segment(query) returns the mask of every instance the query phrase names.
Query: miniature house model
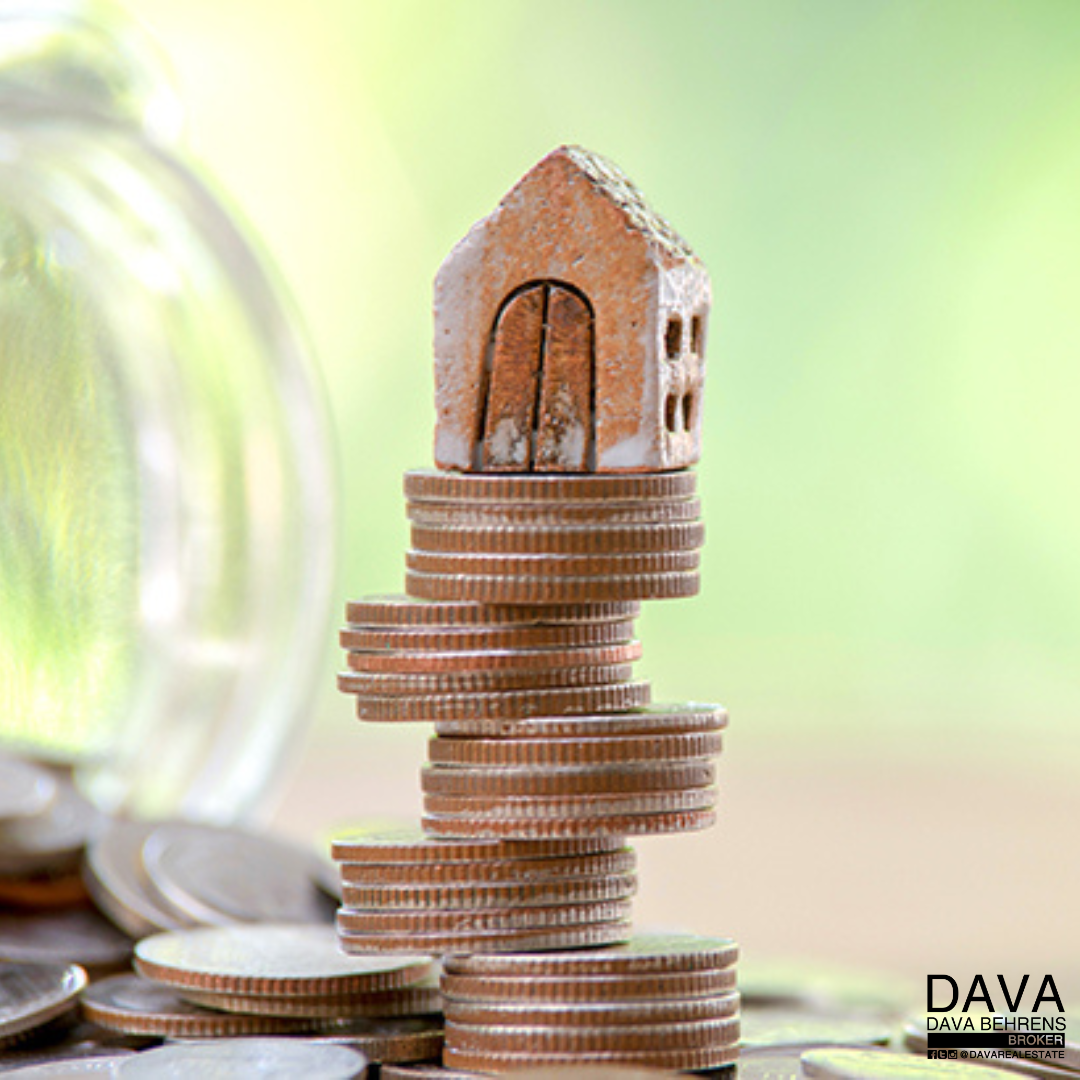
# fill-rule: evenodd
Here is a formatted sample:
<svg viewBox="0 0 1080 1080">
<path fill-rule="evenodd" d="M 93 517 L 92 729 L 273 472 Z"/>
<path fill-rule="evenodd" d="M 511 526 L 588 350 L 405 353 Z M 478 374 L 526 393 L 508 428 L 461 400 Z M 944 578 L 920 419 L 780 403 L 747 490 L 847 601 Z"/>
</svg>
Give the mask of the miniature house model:
<svg viewBox="0 0 1080 1080">
<path fill-rule="evenodd" d="M 635 472 L 681 469 L 698 461 L 710 286 L 707 271 L 683 239 L 649 207 L 633 184 L 611 162 L 578 147 L 562 147 L 547 156 L 520 180 L 489 217 L 477 223 L 443 262 L 435 281 L 436 462 L 441 468 L 471 471 Z"/>
</svg>

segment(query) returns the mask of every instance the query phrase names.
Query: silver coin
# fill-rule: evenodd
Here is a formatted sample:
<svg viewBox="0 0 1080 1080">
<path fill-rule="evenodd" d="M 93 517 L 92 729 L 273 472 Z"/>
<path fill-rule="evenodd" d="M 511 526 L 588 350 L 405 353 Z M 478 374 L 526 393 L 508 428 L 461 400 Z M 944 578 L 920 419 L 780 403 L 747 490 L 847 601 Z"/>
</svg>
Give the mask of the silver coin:
<svg viewBox="0 0 1080 1080">
<path fill-rule="evenodd" d="M 299 922 L 326 923 L 332 921 L 334 906 L 316 883 L 321 859 L 304 847 L 238 830 L 178 822 L 157 826 L 143 843 L 142 860 L 152 883 L 172 905 L 199 924 L 220 926 L 243 922 Z"/>
<path fill-rule="evenodd" d="M 105 1054 L 74 1057 L 45 1061 L 5 1071 L 5 1075 L 25 1080 L 84 1080 L 88 1077 L 107 1078 L 119 1077 L 119 1065 L 126 1058 L 134 1056 L 134 1051 L 124 1051 L 112 1051 Z"/>
<path fill-rule="evenodd" d="M 4 755 L 0 757 L 0 822 L 33 816 L 46 810 L 56 796 L 57 786 L 55 778 L 45 769 L 21 759 Z"/>
<path fill-rule="evenodd" d="M 128 962 L 132 952 L 132 941 L 94 911 L 82 908 L 61 911 L 29 914 L 0 913 L 0 959 L 30 963 L 74 963 L 90 969 L 115 968 Z"/>
<path fill-rule="evenodd" d="M 73 1008 L 79 994 L 86 985 L 87 977 L 83 969 L 75 965 L 10 963 L 0 963 L 0 1040 L 34 1030 Z"/>
<path fill-rule="evenodd" d="M 987 1065 L 958 1060 L 942 1060 L 882 1050 L 837 1049 L 814 1049 L 801 1055 L 802 1076 L 824 1080 L 995 1080 L 1015 1080 L 1015 1074 Z"/>
<path fill-rule="evenodd" d="M 103 822 L 101 816 L 68 779 L 55 778 L 55 798 L 43 811 L 35 815 L 0 822 L 0 875 L 58 874 L 77 870 L 83 849 Z"/>
<path fill-rule="evenodd" d="M 734 1080 L 803 1080 L 800 1068 L 801 1053 L 797 1050 L 767 1050 L 749 1054 L 741 1048 L 736 1067 Z"/>
<path fill-rule="evenodd" d="M 117 1074 L 123 1080 L 141 1080 L 145 1078 L 187 1080 L 195 1076 L 202 1080 L 221 1080 L 254 1077 L 294 1080 L 298 1077 L 309 1077 L 321 1080 L 348 1080 L 363 1077 L 368 1063 L 362 1053 L 350 1046 L 316 1043 L 300 1038 L 241 1038 L 196 1042 L 176 1043 L 143 1052 L 120 1062 Z"/>
</svg>

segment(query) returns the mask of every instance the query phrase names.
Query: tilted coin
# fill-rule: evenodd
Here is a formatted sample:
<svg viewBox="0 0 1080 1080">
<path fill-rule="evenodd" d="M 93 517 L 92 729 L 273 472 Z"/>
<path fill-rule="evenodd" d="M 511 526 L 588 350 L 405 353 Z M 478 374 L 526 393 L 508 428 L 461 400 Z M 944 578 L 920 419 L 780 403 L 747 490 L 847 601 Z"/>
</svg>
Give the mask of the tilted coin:
<svg viewBox="0 0 1080 1080">
<path fill-rule="evenodd" d="M 127 964 L 131 956 L 133 944 L 132 940 L 91 909 L 72 909 L 45 913 L 0 913 L 0 959 L 29 963 L 73 963 L 92 971 L 110 970 Z"/>
<path fill-rule="evenodd" d="M 84 1015 L 90 1020 L 107 1029 L 132 1034 L 193 1038 L 225 1037 L 262 1033 L 280 1033 L 310 1030 L 310 1022 L 285 1018 L 233 1014 L 200 1007 L 185 1000 L 172 988 L 135 975 L 117 975 L 94 983 L 82 993 L 81 1003 Z"/>
<path fill-rule="evenodd" d="M 57 784 L 55 779 L 47 770 L 28 761 L 5 755 L 0 755 L 0 823 L 33 816 L 46 810 L 57 794 Z"/>
<path fill-rule="evenodd" d="M 329 1024 L 316 1041 L 325 1044 L 339 1043 L 357 1048 L 373 1063 L 400 1063 L 430 1060 L 439 1056 L 443 1043 L 443 1027 L 441 1017 L 417 1018 L 417 1017 L 384 1020 L 355 1019 Z"/>
<path fill-rule="evenodd" d="M 736 992 L 682 1000 L 652 1001 L 605 1001 L 542 1003 L 535 1000 L 463 1001 L 447 997 L 445 1001 L 445 1021 L 458 1025 L 494 1027 L 502 1026 L 577 1027 L 601 1028 L 623 1025 L 648 1026 L 721 1019 L 735 1016 L 739 1010 L 739 997 Z"/>
<path fill-rule="evenodd" d="M 172 906 L 151 881 L 142 860 L 143 845 L 156 827 L 151 824 L 112 818 L 87 848 L 84 874 L 87 886 L 98 908 L 118 926 L 133 937 L 140 937 L 163 930 L 176 929 L 192 925 L 195 921 Z"/>
<path fill-rule="evenodd" d="M 603 667 L 634 662 L 642 657 L 642 646 L 637 640 L 619 644 L 561 648 L 484 649 L 469 651 L 354 651 L 347 654 L 346 660 L 350 671 L 413 675 L 485 671 L 523 671 L 532 672 Z"/>
<path fill-rule="evenodd" d="M 420 885 L 359 887 L 344 885 L 343 899 L 346 906 L 356 909 L 478 910 L 488 907 L 525 907 L 558 904 L 590 903 L 628 898 L 636 891 L 637 875 L 625 874 L 593 878 L 585 877 L 554 878 L 546 881 L 510 884 L 450 886 L 444 884 L 424 886 Z"/>
<path fill-rule="evenodd" d="M 674 734 L 719 731 L 727 726 L 728 714 L 721 706 L 695 703 L 671 704 L 653 703 L 628 712 L 575 716 L 535 716 L 510 719 L 463 719 L 438 721 L 434 727 L 439 736 L 510 739 L 585 738 L 617 736 Z"/>
<path fill-rule="evenodd" d="M 716 755 L 721 751 L 721 736 L 716 731 L 690 734 L 528 739 L 491 739 L 438 736 L 429 741 L 429 761 L 436 765 L 487 767 L 554 767 L 574 764 L 665 761 Z"/>
<path fill-rule="evenodd" d="M 348 623 L 354 626 L 400 629 L 406 627 L 465 627 L 478 628 L 592 623 L 608 621 L 617 622 L 635 619 L 640 613 L 640 604 L 633 601 L 618 601 L 584 605 L 539 606 L 529 607 L 484 605 L 454 600 L 435 603 L 399 594 L 387 594 L 367 597 L 347 604 L 346 615 Z"/>
<path fill-rule="evenodd" d="M 739 1055 L 738 1045 L 724 1045 L 695 1049 L 670 1048 L 647 1051 L 587 1051 L 551 1052 L 533 1049 L 520 1053 L 502 1053 L 492 1054 L 454 1049 L 447 1044 L 443 1053 L 443 1063 L 450 1068 L 491 1074 L 517 1072 L 542 1065 L 579 1067 L 584 1063 L 634 1065 L 645 1068 L 685 1072 L 694 1072 L 717 1068 L 735 1061 Z"/>
<path fill-rule="evenodd" d="M 728 969 L 738 960 L 738 946 L 732 939 L 675 933 L 639 933 L 619 947 L 583 953 L 548 953 L 489 956 L 454 956 L 445 958 L 444 965 L 447 974 L 520 978 L 533 976 L 566 978 L 570 977 L 624 975 L 645 976 Z"/>
<path fill-rule="evenodd" d="M 347 650 L 384 650 L 433 653 L 526 649 L 567 649 L 630 643 L 634 636 L 634 621 L 629 619 L 616 621 L 464 627 L 417 627 L 394 629 L 372 627 L 344 628 L 339 633 L 340 644 Z"/>
<path fill-rule="evenodd" d="M 465 768 L 426 764 L 421 771 L 421 788 L 425 794 L 471 796 L 540 796 L 565 797 L 573 795 L 612 793 L 641 793 L 657 791 L 679 791 L 713 784 L 716 779 L 716 766 L 710 759 L 666 763 L 633 763 L 544 769 L 516 768 Z"/>
<path fill-rule="evenodd" d="M 88 801 L 80 795 L 70 781 L 56 777 L 50 777 L 54 787 L 54 797 L 46 807 L 36 814 L 0 821 L 0 875 L 58 874 L 78 871 L 83 849 L 100 823 L 100 815 Z M 4 781 L 0 776 L 0 791 Z"/>
<path fill-rule="evenodd" d="M 590 578 L 642 576 L 694 571 L 700 566 L 700 552 L 696 549 L 685 551 L 665 551 L 640 554 L 595 554 L 573 555 L 531 554 L 505 555 L 430 551 L 413 549 L 406 552 L 406 566 L 409 571 L 431 575 L 458 575 L 498 577 L 519 575 L 535 578 Z"/>
<path fill-rule="evenodd" d="M 389 934 L 484 933 L 491 931 L 545 930 L 549 928 L 611 922 L 630 918 L 631 904 L 627 899 L 587 904 L 561 904 L 548 906 L 442 910 L 396 910 L 339 908 L 336 918 L 339 930 L 345 933 L 356 934 L 385 932 Z"/>
<path fill-rule="evenodd" d="M 484 890 L 531 885 L 539 888 L 573 879 L 592 882 L 611 877 L 635 879 L 636 858 L 632 849 L 627 847 L 615 851 L 583 855 L 467 861 L 429 862 L 408 861 L 396 865 L 371 862 L 340 863 L 343 894 L 350 888 L 380 889 L 387 888 L 406 888 L 418 890 L 479 888 Z"/>
<path fill-rule="evenodd" d="M 44 1059 L 39 1055 L 36 1061 L 14 1066 L 12 1074 L 21 1080 L 82 1080 L 86 1077 L 118 1077 L 120 1064 L 124 1058 L 135 1056 L 134 1051 L 120 1049 L 93 1053 L 88 1052 L 78 1056 L 74 1055 L 53 1060 L 51 1056 Z"/>
<path fill-rule="evenodd" d="M 511 818 L 423 815 L 423 824 L 433 835 L 462 838 L 474 837 L 513 838 L 529 841 L 573 836 L 582 837 L 607 835 L 627 837 L 698 831 L 714 826 L 717 814 L 711 808 L 665 813 L 660 812 L 568 818 Z"/>
<path fill-rule="evenodd" d="M 345 954 L 356 955 L 387 952 L 433 954 L 506 952 L 520 950 L 579 950 L 626 941 L 631 932 L 629 922 L 587 924 L 575 927 L 564 926 L 548 930 L 445 933 L 355 934 L 339 931 L 339 943 Z"/>
<path fill-rule="evenodd" d="M 566 504 L 575 500 L 636 499 L 665 498 L 692 495 L 696 487 L 696 475 L 690 470 L 658 473 L 614 474 L 606 473 L 573 474 L 541 473 L 513 474 L 455 473 L 432 469 L 415 469 L 405 472 L 404 491 L 407 498 L 414 501 L 425 499 L 450 500 L 547 501 Z"/>
<path fill-rule="evenodd" d="M 0 962 L 0 1042 L 32 1031 L 74 1008 L 79 994 L 86 985 L 87 979 L 85 971 L 77 965 L 35 964 Z"/>
<path fill-rule="evenodd" d="M 374 820 L 353 828 L 349 835 L 334 840 L 331 849 L 332 858 L 342 862 L 387 864 L 397 862 L 427 864 L 494 862 L 510 859 L 566 858 L 607 854 L 623 851 L 623 842 L 616 838 L 589 840 L 558 840 L 536 844 L 494 840 L 447 840 L 435 839 L 413 824 L 382 820 Z"/>
<path fill-rule="evenodd" d="M 238 830 L 181 822 L 175 822 L 156 826 L 144 842 L 142 855 L 146 871 L 161 894 L 175 907 L 197 923 L 208 925 L 227 925 L 237 922 L 331 922 L 334 906 L 315 883 L 322 861 L 315 853 L 295 844 Z"/>
<path fill-rule="evenodd" d="M 433 673 L 374 674 L 351 671 L 338 672 L 337 687 L 344 693 L 381 696 L 398 695 L 462 695 L 474 692 L 525 691 L 529 692 L 549 688 L 589 687 L 613 684 L 625 684 L 632 678 L 633 668 L 630 663 L 571 668 L 528 670 L 480 669 Z"/>
<path fill-rule="evenodd" d="M 368 1061 L 359 1050 L 347 1045 L 337 1045 L 316 1039 L 244 1037 L 244 1038 L 181 1042 L 146 1051 L 121 1061 L 117 1075 L 123 1080 L 143 1080 L 185 1077 L 261 1077 L 294 1080 L 298 1077 L 317 1077 L 321 1080 L 348 1080 L 364 1077 Z"/>
<path fill-rule="evenodd" d="M 944 1080 L 1014 1080 L 1014 1073 L 987 1065 L 958 1060 L 932 1059 L 882 1050 L 830 1049 L 813 1049 L 802 1054 L 801 1061 L 802 1076 L 823 1080 L 918 1080 L 936 1078 Z"/>
<path fill-rule="evenodd" d="M 539 715 L 560 715 L 582 713 L 619 712 L 648 704 L 651 694 L 650 684 L 644 680 L 607 685 L 587 686 L 558 689 L 506 691 L 486 693 L 430 695 L 425 696 L 359 695 L 356 701 L 358 717 L 363 720 L 418 721 L 470 718 L 520 718 Z"/>
<path fill-rule="evenodd" d="M 419 550 L 470 553 L 507 554 L 566 554 L 641 553 L 697 549 L 704 543 L 704 524 L 700 521 L 625 526 L 524 528 L 518 527 L 436 527 L 413 524 L 411 531 L 412 547 Z"/>
<path fill-rule="evenodd" d="M 422 979 L 431 970 L 432 962 L 411 957 L 347 958 L 338 951 L 333 927 L 310 925 L 255 924 L 218 928 L 201 928 L 155 935 L 139 942 L 135 949 L 135 965 L 140 974 L 176 987 L 265 995 L 317 995 L 367 993 L 400 987 Z"/>
<path fill-rule="evenodd" d="M 665 573 L 585 576 L 575 577 L 558 576 L 490 575 L 455 573 L 429 573 L 416 570 L 406 570 L 406 590 L 409 595 L 434 601 L 458 599 L 487 604 L 567 604 L 622 600 L 651 600 L 684 598 L 696 595 L 700 590 L 700 578 L 697 570 L 677 571 Z"/>
<path fill-rule="evenodd" d="M 518 797 L 425 795 L 423 803 L 425 815 L 447 819 L 455 817 L 497 821 L 565 818 L 574 820 L 612 817 L 620 815 L 647 815 L 710 809 L 717 804 L 718 792 L 714 784 L 701 787 L 644 793 L 626 792 L 566 796 L 526 796 Z"/>
<path fill-rule="evenodd" d="M 693 495 L 641 501 L 611 500 L 571 503 L 522 503 L 430 501 L 406 501 L 406 516 L 413 525 L 431 528 L 492 528 L 549 529 L 586 527 L 595 528 L 618 526 L 634 527 L 648 525 L 697 522 L 702 516 L 702 501 Z"/>
<path fill-rule="evenodd" d="M 519 977 L 443 974 L 441 984 L 446 1002 L 476 1002 L 547 1003 L 564 1007 L 570 1004 L 641 1002 L 651 1005 L 673 1000 L 680 1003 L 696 998 L 731 994 L 736 988 L 736 970 L 731 966 L 688 972 L 657 973 L 649 975 L 628 973 L 600 975 L 577 975 L 570 972 L 563 976 L 526 974 Z"/>
<path fill-rule="evenodd" d="M 893 1026 L 888 1020 L 839 1016 L 821 1016 L 806 1012 L 780 1009 L 743 1009 L 743 1044 L 747 1049 L 828 1046 L 855 1046 L 886 1045 L 892 1036 Z"/>
</svg>

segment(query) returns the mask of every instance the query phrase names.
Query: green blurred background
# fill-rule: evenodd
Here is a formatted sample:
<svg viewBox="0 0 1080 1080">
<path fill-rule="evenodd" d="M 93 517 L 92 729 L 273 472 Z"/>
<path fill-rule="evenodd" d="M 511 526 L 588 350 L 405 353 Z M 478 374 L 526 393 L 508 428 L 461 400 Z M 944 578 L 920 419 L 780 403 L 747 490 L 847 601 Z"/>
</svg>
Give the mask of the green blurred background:
<svg viewBox="0 0 1080 1080">
<path fill-rule="evenodd" d="M 651 841 L 643 858 L 644 915 L 738 933 L 758 951 L 815 951 L 935 972 L 948 956 L 1051 971 L 1058 956 L 1080 968 L 1074 921 L 1080 879 L 1061 853 L 1080 817 L 1077 789 L 1080 631 L 1080 433 L 1080 5 L 1072 0 L 719 0 L 544 2 L 141 0 L 134 8 L 170 54 L 189 110 L 188 144 L 261 237 L 300 306 L 329 388 L 344 480 L 341 598 L 400 588 L 407 540 L 399 474 L 431 459 L 431 278 L 449 247 L 547 150 L 574 141 L 614 158 L 704 257 L 715 282 L 701 479 L 709 532 L 699 599 L 651 606 L 639 625 L 657 698 L 722 699 L 734 716 L 722 772 L 728 794 L 724 821 L 708 838 Z M 337 646 L 327 641 L 326 684 L 298 790 L 280 813 L 297 830 L 327 812 L 416 811 L 416 770 L 427 732 L 358 727 L 331 686 Z"/>
</svg>

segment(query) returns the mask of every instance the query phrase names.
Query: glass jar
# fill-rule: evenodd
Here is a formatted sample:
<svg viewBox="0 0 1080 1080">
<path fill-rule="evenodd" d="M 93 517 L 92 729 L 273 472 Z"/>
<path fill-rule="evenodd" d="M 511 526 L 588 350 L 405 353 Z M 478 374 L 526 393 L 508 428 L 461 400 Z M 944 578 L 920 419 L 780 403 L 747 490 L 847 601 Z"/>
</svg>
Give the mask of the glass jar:
<svg viewBox="0 0 1080 1080">
<path fill-rule="evenodd" d="M 307 715 L 317 667 L 329 639 L 336 531 L 333 473 L 327 417 L 315 370 L 277 289 L 237 227 L 175 150 L 180 111 L 153 49 L 137 27 L 100 3 L 6 4 L 0 18 L 0 745 L 39 756 L 75 761 L 82 785 L 107 809 L 226 822 L 249 818 L 272 785 Z"/>
</svg>

